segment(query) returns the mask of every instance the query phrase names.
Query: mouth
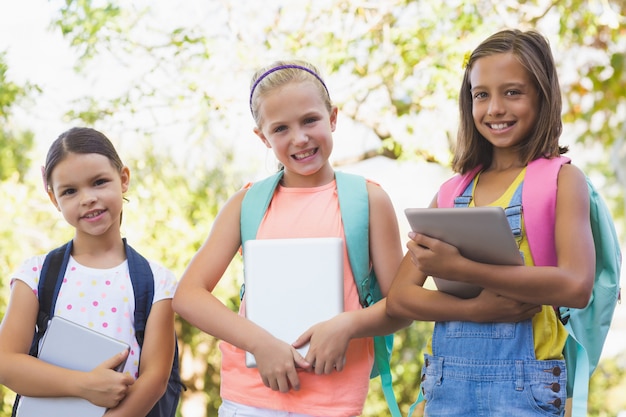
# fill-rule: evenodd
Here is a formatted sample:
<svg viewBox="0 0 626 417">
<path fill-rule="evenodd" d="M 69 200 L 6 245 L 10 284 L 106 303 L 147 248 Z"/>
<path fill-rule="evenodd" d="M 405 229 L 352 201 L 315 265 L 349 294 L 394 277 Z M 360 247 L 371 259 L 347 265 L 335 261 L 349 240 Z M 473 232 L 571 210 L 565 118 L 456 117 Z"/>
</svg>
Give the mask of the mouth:
<svg viewBox="0 0 626 417">
<path fill-rule="evenodd" d="M 310 149 L 305 151 L 294 154 L 291 156 L 294 160 L 299 161 L 309 158 L 314 155 L 318 152 L 318 148 L 313 148 L 315 149 Z"/>
<path fill-rule="evenodd" d="M 99 216 L 106 211 L 104 210 L 96 210 L 89 212 L 82 216 L 83 219 L 91 219 L 95 218 Z"/>
<path fill-rule="evenodd" d="M 492 130 L 497 131 L 501 131 L 506 129 L 514 125 L 516 123 L 514 122 L 502 122 L 498 123 L 487 123 L 486 125 Z"/>
</svg>

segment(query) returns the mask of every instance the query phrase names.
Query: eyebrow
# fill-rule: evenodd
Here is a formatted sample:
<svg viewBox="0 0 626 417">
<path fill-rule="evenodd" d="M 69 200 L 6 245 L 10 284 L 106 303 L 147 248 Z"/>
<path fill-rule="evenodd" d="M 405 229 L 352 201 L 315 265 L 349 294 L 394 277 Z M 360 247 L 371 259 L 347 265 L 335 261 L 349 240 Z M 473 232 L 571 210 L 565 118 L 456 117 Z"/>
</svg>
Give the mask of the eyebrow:
<svg viewBox="0 0 626 417">
<path fill-rule="evenodd" d="M 97 171 L 94 175 L 92 175 L 88 178 L 88 182 L 93 182 L 99 179 L 108 178 L 112 177 L 109 173 Z M 77 184 L 73 181 L 75 180 L 70 180 L 70 182 L 63 183 L 59 183 L 54 187 L 58 189 L 67 188 L 75 188 Z"/>
<path fill-rule="evenodd" d="M 502 89 L 517 88 L 521 89 L 526 87 L 530 84 L 522 82 L 521 82 L 511 82 L 498 86 L 498 89 Z M 478 85 L 471 88 L 470 87 L 470 92 L 473 92 L 474 90 L 481 89 L 488 89 L 487 87 L 480 85 Z"/>
</svg>

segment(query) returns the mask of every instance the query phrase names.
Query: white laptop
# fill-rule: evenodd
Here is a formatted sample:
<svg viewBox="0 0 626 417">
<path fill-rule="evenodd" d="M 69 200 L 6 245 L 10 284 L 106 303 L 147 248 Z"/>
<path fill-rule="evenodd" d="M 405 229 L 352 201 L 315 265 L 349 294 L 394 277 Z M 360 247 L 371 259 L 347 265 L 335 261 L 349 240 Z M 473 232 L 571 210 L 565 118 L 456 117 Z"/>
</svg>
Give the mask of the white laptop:
<svg viewBox="0 0 626 417">
<path fill-rule="evenodd" d="M 444 241 L 457 247 L 463 256 L 474 261 L 491 264 L 502 265 L 522 265 L 523 261 L 516 242 L 502 208 L 490 206 L 466 208 L 409 208 L 404 211 L 413 231 Z M 478 295 L 483 288 L 475 285 L 433 277 L 438 290 L 463 298 L 472 298 Z"/>
<path fill-rule="evenodd" d="M 127 344 L 77 324 L 58 316 L 54 316 L 50 322 L 41 344 L 38 357 L 46 362 L 69 369 L 84 371 L 89 371 L 100 365 L 104 361 L 129 348 Z M 16 417 L 102 417 L 107 408 L 97 406 L 85 399 L 74 397 L 31 397 L 21 396 Z M 120 372 L 125 364 L 123 363 L 116 369 Z"/>
<path fill-rule="evenodd" d="M 265 329 L 278 338 L 291 344 L 305 331 L 313 325 L 331 318 L 344 311 L 343 268 L 343 240 L 339 238 L 298 238 L 296 239 L 272 239 L 250 240 L 245 242 L 243 250 L 246 312 L 246 317 Z M 253 354 L 246 352 L 246 366 L 255 368 L 256 362 Z M 304 357 L 308 350 L 308 345 L 298 350 Z"/>
</svg>

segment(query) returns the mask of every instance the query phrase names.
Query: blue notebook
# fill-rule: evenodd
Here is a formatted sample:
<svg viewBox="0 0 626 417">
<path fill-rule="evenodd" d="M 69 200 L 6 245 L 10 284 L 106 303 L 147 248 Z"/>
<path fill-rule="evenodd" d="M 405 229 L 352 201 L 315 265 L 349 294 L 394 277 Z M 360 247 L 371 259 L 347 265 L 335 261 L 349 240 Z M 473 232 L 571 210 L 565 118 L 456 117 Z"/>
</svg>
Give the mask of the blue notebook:
<svg viewBox="0 0 626 417">
<path fill-rule="evenodd" d="M 77 324 L 58 316 L 54 316 L 51 320 L 41 343 L 39 351 L 39 359 L 55 365 L 70 369 L 82 371 L 90 371 L 99 365 L 104 361 L 129 348 L 127 344 Z M 74 397 L 31 397 L 21 396 L 16 417 L 102 417 L 107 408 L 97 406 L 85 399 Z M 122 363 L 116 370 L 121 371 L 126 363 Z"/>
</svg>

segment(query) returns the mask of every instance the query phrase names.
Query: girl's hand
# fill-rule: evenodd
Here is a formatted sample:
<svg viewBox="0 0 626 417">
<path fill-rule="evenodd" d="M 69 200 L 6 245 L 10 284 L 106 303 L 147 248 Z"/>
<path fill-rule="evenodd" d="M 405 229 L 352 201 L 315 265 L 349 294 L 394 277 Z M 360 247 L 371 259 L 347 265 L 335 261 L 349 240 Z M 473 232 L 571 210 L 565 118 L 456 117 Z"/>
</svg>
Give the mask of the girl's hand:
<svg viewBox="0 0 626 417">
<path fill-rule="evenodd" d="M 443 277 L 453 280 L 453 272 L 457 262 L 464 259 L 456 247 L 445 242 L 419 233 L 411 232 L 409 234 L 410 239 L 406 245 L 409 251 L 413 263 L 424 275 Z"/>
<path fill-rule="evenodd" d="M 87 383 L 83 385 L 84 392 L 82 397 L 96 405 L 108 408 L 115 408 L 125 397 L 129 388 L 135 381 L 133 377 L 125 373 L 118 372 L 114 370 L 127 358 L 129 352 L 126 350 L 105 361 L 88 374 Z"/>
<path fill-rule="evenodd" d="M 471 301 L 475 301 L 475 307 L 476 314 L 472 316 L 472 321 L 479 322 L 520 322 L 531 318 L 541 311 L 542 307 L 534 304 L 523 303 L 497 294 L 488 290 L 484 290 Z"/>
<path fill-rule="evenodd" d="M 347 347 L 351 337 L 351 323 L 347 314 L 343 313 L 329 320 L 314 325 L 305 332 L 293 343 L 293 347 L 299 348 L 310 342 L 310 346 L 306 358 L 307 362 L 311 363 L 316 374 L 329 374 L 335 371 L 341 371 L 345 364 Z"/>
<path fill-rule="evenodd" d="M 275 391 L 279 391 L 285 393 L 292 389 L 296 391 L 300 390 L 300 383 L 296 367 L 309 369 L 311 366 L 299 353 L 295 348 L 288 344 L 275 338 L 273 343 L 260 343 L 258 348 L 253 353 L 256 360 L 258 370 L 261 376 L 264 385 Z"/>
</svg>

